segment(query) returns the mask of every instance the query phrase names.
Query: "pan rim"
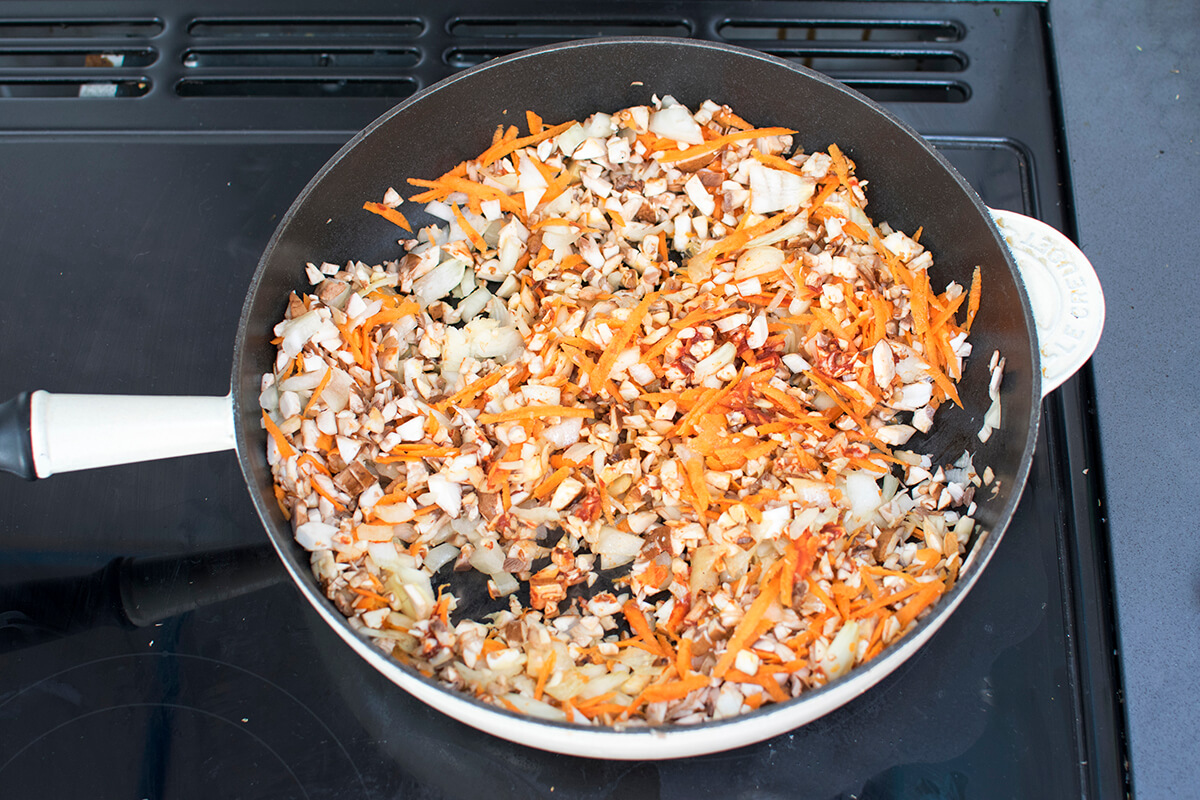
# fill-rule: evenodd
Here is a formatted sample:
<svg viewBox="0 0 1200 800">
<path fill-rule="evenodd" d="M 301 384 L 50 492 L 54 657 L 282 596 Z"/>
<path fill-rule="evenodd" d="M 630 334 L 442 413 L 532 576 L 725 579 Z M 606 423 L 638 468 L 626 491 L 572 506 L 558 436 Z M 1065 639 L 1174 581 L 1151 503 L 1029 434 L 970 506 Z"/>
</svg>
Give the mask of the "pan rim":
<svg viewBox="0 0 1200 800">
<path fill-rule="evenodd" d="M 238 458 L 251 499 L 263 525 L 296 586 L 327 624 L 372 666 L 413 696 L 458 720 L 490 734 L 532 747 L 571 755 L 617 759 L 675 758 L 716 752 L 758 742 L 808 723 L 860 696 L 898 668 L 932 637 L 963 601 L 993 557 L 1019 503 L 1030 471 L 1040 423 L 1041 375 L 1036 367 L 1030 376 L 1032 398 L 1026 440 L 1009 497 L 997 512 L 999 522 L 971 552 L 969 564 L 952 589 L 912 631 L 867 664 L 859 665 L 844 676 L 783 703 L 771 704 L 738 716 L 699 724 L 593 728 L 521 715 L 452 690 L 385 655 L 354 629 L 319 589 L 306 563 L 301 563 L 290 535 L 285 543 L 270 519 L 277 510 L 258 492 L 247 448 L 263 446 L 265 433 L 243 423 L 248 418 L 239 391 L 252 308 L 269 261 L 283 233 L 309 197 L 335 167 L 377 129 L 434 92 L 477 75 L 522 61 L 564 51 L 640 45 L 712 50 L 764 62 L 840 92 L 870 112 L 881 115 L 898 132 L 909 138 L 950 175 L 977 213 L 985 219 L 997 249 L 1014 278 L 1026 330 L 1029 334 L 1031 365 L 1040 363 L 1031 305 L 1013 259 L 983 201 L 952 164 L 917 131 L 883 107 L 837 80 L 783 59 L 735 45 L 684 38 L 624 36 L 571 41 L 540 46 L 498 58 L 459 72 L 410 96 L 364 127 L 331 157 L 296 196 L 265 247 L 247 291 L 235 341 L 231 388 Z"/>
</svg>

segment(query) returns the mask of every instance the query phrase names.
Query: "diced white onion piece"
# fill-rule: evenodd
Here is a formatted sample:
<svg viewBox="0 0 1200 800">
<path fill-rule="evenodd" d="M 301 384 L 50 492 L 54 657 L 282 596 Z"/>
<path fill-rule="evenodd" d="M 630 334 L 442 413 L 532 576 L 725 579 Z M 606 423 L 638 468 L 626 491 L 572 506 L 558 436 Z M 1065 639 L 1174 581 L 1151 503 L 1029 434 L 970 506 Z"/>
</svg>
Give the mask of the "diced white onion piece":
<svg viewBox="0 0 1200 800">
<path fill-rule="evenodd" d="M 854 663 L 855 649 L 858 640 L 859 624 L 854 621 L 847 621 L 839 631 L 821 659 L 819 664 L 828 679 L 832 680 L 846 674 Z"/>
<path fill-rule="evenodd" d="M 307 550 L 312 551 L 323 549 L 330 549 L 332 545 L 332 538 L 338 531 L 337 527 L 318 521 L 309 521 L 297 527 L 295 537 L 298 543 Z"/>
<path fill-rule="evenodd" d="M 460 284 L 467 265 L 459 259 L 450 259 L 434 267 L 430 272 L 413 282 L 413 292 L 422 307 L 427 307 L 433 302 L 447 296 Z"/>
<path fill-rule="evenodd" d="M 430 215 L 448 222 L 453 222 L 455 218 L 452 210 L 449 204 L 439 201 L 431 201 L 425 205 L 424 211 Z"/>
<path fill-rule="evenodd" d="M 560 709 L 538 700 L 513 692 L 500 696 L 513 705 L 523 714 L 533 717 L 556 721 L 567 721 L 566 713 Z"/>
<path fill-rule="evenodd" d="M 648 126 L 649 131 L 659 136 L 671 139 L 691 145 L 698 145 L 703 144 L 704 140 L 701 127 L 695 120 L 685 106 L 679 105 L 675 105 L 658 110 L 650 116 Z"/>
<path fill-rule="evenodd" d="M 831 501 L 828 484 L 822 481 L 815 481 L 808 479 L 790 479 L 790 483 L 796 491 L 797 498 L 801 503 L 823 507 L 830 505 Z"/>
<path fill-rule="evenodd" d="M 735 279 L 739 281 L 759 275 L 769 273 L 778 269 L 783 265 L 785 258 L 784 253 L 776 247 L 763 245 L 746 249 L 738 258 L 735 270 Z"/>
<path fill-rule="evenodd" d="M 549 443 L 556 449 L 564 449 L 579 442 L 583 419 L 579 417 L 564 418 L 560 423 L 548 427 L 543 430 L 542 438 Z"/>
<path fill-rule="evenodd" d="M 612 527 L 604 526 L 598 538 L 594 551 L 601 556 L 602 568 L 606 570 L 628 563 L 634 559 L 644 545 L 643 540 L 638 536 L 620 531 Z"/>
<path fill-rule="evenodd" d="M 845 498 L 850 504 L 850 513 L 847 517 L 848 531 L 857 530 L 870 521 L 875 512 L 883 502 L 880 488 L 873 474 L 865 471 L 856 471 L 845 475 Z"/>
<path fill-rule="evenodd" d="M 880 388 L 885 389 L 889 387 L 896 374 L 894 355 L 886 340 L 880 340 L 872 350 L 872 365 L 876 383 Z"/>
<path fill-rule="evenodd" d="M 576 123 L 561 133 L 556 138 L 556 142 L 558 147 L 565 156 L 572 156 L 576 149 L 588 136 L 582 125 Z"/>
<path fill-rule="evenodd" d="M 306 372 L 295 375 L 279 383 L 279 388 L 284 391 L 293 392 L 310 392 L 316 388 L 324 378 L 327 369 L 323 368 L 310 372 Z"/>
<path fill-rule="evenodd" d="M 399 557 L 399 553 L 391 541 L 385 542 L 370 542 L 367 546 L 367 551 L 372 560 L 379 568 L 388 570 L 390 572 L 395 572 L 403 565 Z"/>
<path fill-rule="evenodd" d="M 434 503 L 436 504 L 451 517 L 458 517 L 462 509 L 462 486 L 445 478 L 439 474 L 429 475 L 427 482 L 427 487 Z"/>
<path fill-rule="evenodd" d="M 415 510 L 406 502 L 400 502 L 398 503 L 391 503 L 382 505 L 376 504 L 373 509 L 375 517 L 385 522 L 392 524 L 398 524 L 410 521 L 415 517 Z"/>
<path fill-rule="evenodd" d="M 746 248 L 753 248 L 775 244 L 805 233 L 808 225 L 808 217 L 806 213 L 792 218 L 775 230 L 747 242 Z"/>
<path fill-rule="evenodd" d="M 799 373 L 811 369 L 811 365 L 801 356 L 795 353 L 789 353 L 782 357 L 783 362 L 788 369 L 794 373 Z"/>
<path fill-rule="evenodd" d="M 899 424 L 883 426 L 876 431 L 876 437 L 885 444 L 890 445 L 903 445 L 915 434 L 916 428 L 908 425 Z"/>
<path fill-rule="evenodd" d="M 493 294 L 486 289 L 481 287 L 472 292 L 468 295 L 459 303 L 458 308 L 460 319 L 464 321 L 469 321 L 479 315 L 486 307 Z"/>
<path fill-rule="evenodd" d="M 769 335 L 769 330 L 765 315 L 760 312 L 750 324 L 749 331 L 745 340 L 748 347 L 756 349 L 764 345 Z"/>
<path fill-rule="evenodd" d="M 796 208 L 811 199 L 816 186 L 815 182 L 792 173 L 765 167 L 757 161 L 749 161 L 746 168 L 750 179 L 751 201 L 751 209 L 754 213 L 765 214 L 790 208 Z"/>
<path fill-rule="evenodd" d="M 431 549 L 424 558 L 424 566 L 432 573 L 436 573 L 446 564 L 455 560 L 460 552 L 459 548 L 445 541 Z"/>
<path fill-rule="evenodd" d="M 584 136 L 602 139 L 609 137 L 617 131 L 612 116 L 606 113 L 600 112 L 591 116 L 586 120 L 582 130 Z"/>
<path fill-rule="evenodd" d="M 705 216 L 712 216 L 715 210 L 715 201 L 697 174 L 693 174 L 684 185 L 685 192 L 700 213 Z"/>
<path fill-rule="evenodd" d="M 750 534 L 758 541 L 771 540 L 777 538 L 786 528 L 792 517 L 791 506 L 785 505 L 779 507 L 767 509 L 762 512 L 761 522 L 750 524 Z"/>
<path fill-rule="evenodd" d="M 561 510 L 567 507 L 581 493 L 584 488 L 583 483 L 574 478 L 566 478 L 559 483 L 554 492 L 550 502 L 550 507 L 556 510 Z"/>
<path fill-rule="evenodd" d="M 923 381 L 916 383 L 910 383 L 901 388 L 898 397 L 894 397 L 890 404 L 894 409 L 914 411 L 929 403 L 932 397 L 932 382 Z"/>
<path fill-rule="evenodd" d="M 296 318 L 286 321 L 275 329 L 276 334 L 283 337 L 283 341 L 280 346 L 282 350 L 289 358 L 297 355 L 309 340 L 324 340 L 331 334 L 329 328 L 336 334 L 337 328 L 332 323 L 322 317 L 319 309 L 314 309 Z"/>
<path fill-rule="evenodd" d="M 493 576 L 497 573 L 503 573 L 503 566 L 505 559 L 505 554 L 501 545 L 492 538 L 475 543 L 475 548 L 469 560 L 470 565 L 475 569 L 486 574 Z"/>
</svg>

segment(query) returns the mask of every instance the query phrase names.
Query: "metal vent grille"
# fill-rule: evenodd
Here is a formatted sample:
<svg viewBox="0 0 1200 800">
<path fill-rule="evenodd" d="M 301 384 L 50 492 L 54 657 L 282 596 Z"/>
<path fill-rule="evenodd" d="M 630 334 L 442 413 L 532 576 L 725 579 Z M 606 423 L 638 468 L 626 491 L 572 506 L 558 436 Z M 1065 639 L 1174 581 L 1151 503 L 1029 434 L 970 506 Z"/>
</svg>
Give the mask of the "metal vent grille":
<svg viewBox="0 0 1200 800">
<path fill-rule="evenodd" d="M 156 63 L 158 56 L 157 48 L 130 41 L 156 36 L 164 29 L 163 21 L 154 18 L 140 19 L 12 19 L 0 19 L 0 101 L 33 98 L 126 98 L 143 96 L 150 91 L 152 81 L 138 70 Z"/>
<path fill-rule="evenodd" d="M 497 4 L 492 0 L 451 0 L 438 4 L 398 0 L 383 13 L 375 0 L 341 0 L 335 10 L 319 0 L 291 0 L 285 13 L 266 13 L 248 0 L 207 0 L 200 14 L 163 2 L 164 13 L 144 0 L 113 0 L 113 16 L 79 15 L 77 0 L 43 0 L 33 17 L 18 0 L 0 0 L 0 106 L 21 112 L 4 115 L 0 127 L 31 130 L 54 125 L 124 131 L 138 127 L 185 130 L 355 131 L 406 97 L 462 69 L 533 46 L 605 35 L 675 36 L 720 41 L 765 52 L 837 78 L 929 132 L 962 131 L 963 110 L 977 97 L 1000 96 L 1012 67 L 1006 43 L 1039 35 L 1041 10 L 1033 3 L 844 2 L 834 6 L 812 0 L 688 0 Z M 81 98 L 111 98 L 113 102 L 64 103 Z M 155 13 L 129 14 L 130 9 L 153 8 Z"/>
<path fill-rule="evenodd" d="M 420 47 L 397 46 L 397 42 L 416 39 L 426 30 L 423 20 L 412 18 L 223 18 L 193 18 L 185 28 L 197 46 L 185 49 L 180 58 L 186 74 L 173 84 L 176 94 L 185 98 L 241 97 L 366 98 L 402 99 L 419 89 L 418 78 L 406 72 L 419 64 L 424 56 Z"/>
</svg>

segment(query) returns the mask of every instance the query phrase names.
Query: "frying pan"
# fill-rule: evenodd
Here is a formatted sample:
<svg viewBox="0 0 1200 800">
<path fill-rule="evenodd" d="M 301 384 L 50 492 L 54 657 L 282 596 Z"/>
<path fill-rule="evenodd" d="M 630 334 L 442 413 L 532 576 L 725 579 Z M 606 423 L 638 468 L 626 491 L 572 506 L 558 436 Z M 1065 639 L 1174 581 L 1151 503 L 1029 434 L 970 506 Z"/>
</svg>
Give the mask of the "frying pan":
<svg viewBox="0 0 1200 800">
<path fill-rule="evenodd" d="M 417 93 L 361 131 L 326 164 L 295 200 L 269 242 L 249 288 L 236 339 L 229 396 L 183 398 L 24 394 L 0 406 L 0 467 L 30 479 L 70 470 L 235 448 L 254 503 L 275 548 L 302 593 L 347 644 L 400 687 L 440 710 L 476 728 L 516 742 L 561 753 L 615 759 L 670 758 L 712 752 L 760 741 L 815 719 L 866 691 L 916 651 L 957 607 L 993 555 L 1021 495 L 1035 445 L 1041 397 L 1086 361 L 1099 337 L 1103 299 L 1090 266 L 1066 238 L 1035 221 L 1005 212 L 994 217 L 960 175 L 918 134 L 861 95 L 815 72 L 757 52 L 706 42 L 660 38 L 612 38 L 550 45 L 486 63 Z M 309 569 L 309 554 L 298 545 L 275 503 L 258 403 L 261 376 L 273 367 L 272 328 L 282 316 L 289 292 L 307 290 L 304 262 L 387 261 L 398 255 L 394 229 L 360 207 L 408 177 L 434 177 L 487 148 L 495 125 L 519 121 L 530 108 L 552 123 L 648 102 L 654 94 L 670 94 L 693 109 L 710 97 L 760 126 L 791 126 L 798 146 L 810 152 L 837 143 L 858 165 L 858 173 L 869 180 L 870 215 L 903 231 L 924 227 L 923 243 L 935 254 L 932 282 L 969 285 L 976 264 L 982 268 L 984 301 L 972 330 L 973 351 L 959 387 L 963 408 L 944 409 L 932 434 L 909 445 L 948 464 L 968 449 L 980 470 L 990 465 L 998 490 L 978 500 L 977 534 L 957 584 L 911 632 L 872 661 L 799 698 L 731 719 L 690 726 L 595 728 L 530 719 L 450 691 L 384 655 L 353 629 L 320 590 Z M 1001 394 L 1003 426 L 982 445 L 976 435 L 988 407 L 989 357 L 995 350 L 1007 359 Z M 417 211 L 408 214 L 416 226 L 434 222 Z M 1027 282 L 1045 328 L 1039 334 Z"/>
</svg>

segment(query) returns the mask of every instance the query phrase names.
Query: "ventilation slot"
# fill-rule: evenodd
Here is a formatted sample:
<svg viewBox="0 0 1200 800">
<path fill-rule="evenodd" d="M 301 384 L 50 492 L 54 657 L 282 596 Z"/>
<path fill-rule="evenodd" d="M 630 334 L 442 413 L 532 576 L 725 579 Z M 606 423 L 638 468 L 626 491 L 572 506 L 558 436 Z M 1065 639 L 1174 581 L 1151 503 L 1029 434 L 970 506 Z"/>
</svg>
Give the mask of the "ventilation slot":
<svg viewBox="0 0 1200 800">
<path fill-rule="evenodd" d="M 121 67 L 145 67 L 155 62 L 157 56 L 156 51 L 150 48 L 136 49 L 115 49 L 101 51 L 95 48 L 43 49 L 6 48 L 0 45 L 0 68 L 70 68 L 109 69 Z"/>
<path fill-rule="evenodd" d="M 953 21 L 911 20 L 814 19 L 808 20 L 746 20 L 734 19 L 718 24 L 717 34 L 730 41 L 742 41 L 755 46 L 766 40 L 783 41 L 934 42 L 956 42 L 961 40 L 964 32 L 961 25 Z"/>
<path fill-rule="evenodd" d="M 194 48 L 184 53 L 183 63 L 186 68 L 227 68 L 316 69 L 404 69 L 413 67 L 420 62 L 420 53 L 415 49 L 351 48 L 317 47 L 313 48 Z"/>
<path fill-rule="evenodd" d="M 840 47 L 809 47 L 781 48 L 765 47 L 758 48 L 765 52 L 825 73 L 850 72 L 959 72 L 966 68 L 966 58 L 964 54 L 948 50 L 882 48 L 876 49 Z"/>
<path fill-rule="evenodd" d="M 507 47 L 501 46 L 475 47 L 457 47 L 448 49 L 445 54 L 445 62 L 454 69 L 462 69 L 482 63 L 493 58 L 513 53 L 523 49 L 519 44 Z"/>
<path fill-rule="evenodd" d="M 416 79 L 408 77 L 385 78 L 381 77 L 325 78 L 293 77 L 215 77 L 211 78 L 185 78 L 175 85 L 177 95 L 190 98 L 232 97 L 381 98 L 402 99 L 414 93 L 418 89 Z"/>
<path fill-rule="evenodd" d="M 188 33 L 194 37 L 231 38 L 307 38 L 328 37 L 415 38 L 423 32 L 425 26 L 417 19 L 377 18 L 339 19 L 195 19 L 188 26 Z"/>
<path fill-rule="evenodd" d="M 691 26 L 684 20 L 672 19 L 611 19 L 607 18 L 548 20 L 537 18 L 461 18 L 450 21 L 449 30 L 453 36 L 479 38 L 540 38 L 555 41 L 559 40 L 608 36 L 641 35 L 674 36 L 689 37 L 692 32 Z"/>
<path fill-rule="evenodd" d="M 122 98 L 141 97 L 147 93 L 150 85 L 148 79 L 98 80 L 58 79 L 22 79 L 0 78 L 0 99 L 45 98 Z"/>
<path fill-rule="evenodd" d="M 20 38 L 24 39 L 109 38 L 150 38 L 162 32 L 164 23 L 156 19 L 89 19 L 67 20 L 28 20 L 0 19 L 0 39 Z"/>
<path fill-rule="evenodd" d="M 970 97 L 970 89 L 966 84 L 955 81 L 885 80 L 841 78 L 844 83 L 880 103 L 907 103 L 911 102 L 924 103 L 932 102 L 945 103 L 965 103 Z"/>
</svg>

